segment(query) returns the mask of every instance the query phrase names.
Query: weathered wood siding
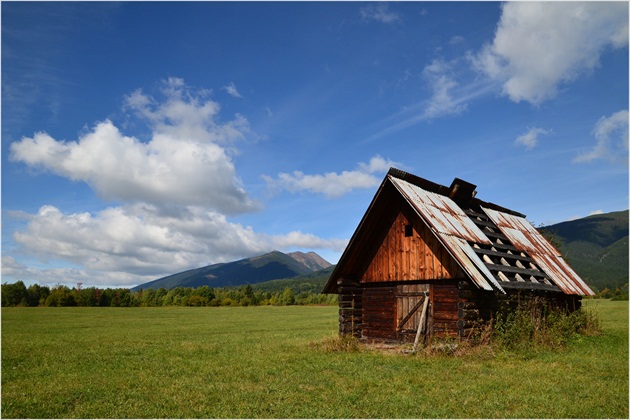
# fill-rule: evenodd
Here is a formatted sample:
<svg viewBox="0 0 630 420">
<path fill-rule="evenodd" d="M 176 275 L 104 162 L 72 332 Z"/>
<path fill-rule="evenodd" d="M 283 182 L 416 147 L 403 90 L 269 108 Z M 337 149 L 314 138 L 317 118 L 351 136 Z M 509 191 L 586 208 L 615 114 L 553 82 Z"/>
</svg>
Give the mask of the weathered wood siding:
<svg viewBox="0 0 630 420">
<path fill-rule="evenodd" d="M 442 279 L 451 279 L 457 276 L 459 269 L 456 262 L 441 245 L 433 233 L 424 223 L 412 224 L 401 210 L 397 215 L 380 244 L 375 244 L 378 248 L 362 276 L 360 282 L 406 281 Z M 411 236 L 405 236 L 406 226 L 412 227 Z"/>
<path fill-rule="evenodd" d="M 396 289 L 395 285 L 389 286 L 384 286 L 364 285 L 362 297 L 362 329 L 363 337 L 367 338 L 396 339 Z"/>
<path fill-rule="evenodd" d="M 360 285 L 348 279 L 341 279 L 338 284 L 339 296 L 339 333 L 343 336 L 353 336 L 360 338 L 362 334 L 362 290 Z"/>
<path fill-rule="evenodd" d="M 430 299 L 430 283 L 405 283 L 397 284 L 396 289 L 397 307 L 396 305 L 397 315 L 396 317 L 397 321 L 396 326 L 398 338 L 402 341 L 414 341 L 422 314 L 422 307 L 425 298 Z M 427 312 L 426 318 L 429 318 L 431 312 Z"/>
<path fill-rule="evenodd" d="M 454 337 L 458 335 L 458 328 L 457 324 L 458 318 L 458 310 L 459 292 L 457 280 L 450 280 L 446 281 L 436 281 L 431 288 L 431 315 L 429 327 L 429 334 L 433 336 L 443 337 L 444 336 L 450 336 Z"/>
</svg>

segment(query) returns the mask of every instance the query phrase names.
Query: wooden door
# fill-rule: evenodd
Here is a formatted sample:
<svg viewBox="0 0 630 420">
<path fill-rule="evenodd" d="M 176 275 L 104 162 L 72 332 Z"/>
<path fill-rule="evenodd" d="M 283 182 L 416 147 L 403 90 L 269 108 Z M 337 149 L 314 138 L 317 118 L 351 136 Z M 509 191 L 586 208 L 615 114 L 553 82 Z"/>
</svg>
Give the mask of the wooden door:
<svg viewBox="0 0 630 420">
<path fill-rule="evenodd" d="M 415 337 L 422 314 L 422 310 L 424 307 L 424 300 L 429 299 L 430 293 L 430 284 L 401 284 L 397 286 L 397 333 L 402 338 L 406 338 Z M 425 326 L 430 312 L 428 307 L 424 318 Z"/>
</svg>

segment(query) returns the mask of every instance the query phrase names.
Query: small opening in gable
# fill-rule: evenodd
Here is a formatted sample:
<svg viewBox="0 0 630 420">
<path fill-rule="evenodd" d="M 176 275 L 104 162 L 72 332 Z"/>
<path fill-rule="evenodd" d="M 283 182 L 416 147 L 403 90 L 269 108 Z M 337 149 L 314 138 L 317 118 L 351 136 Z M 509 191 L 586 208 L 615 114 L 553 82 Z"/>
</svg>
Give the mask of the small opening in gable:
<svg viewBox="0 0 630 420">
<path fill-rule="evenodd" d="M 407 224 L 406 226 L 405 224 L 405 229 L 404 231 L 405 237 L 409 237 L 413 236 L 413 226 L 409 224 Z"/>
</svg>

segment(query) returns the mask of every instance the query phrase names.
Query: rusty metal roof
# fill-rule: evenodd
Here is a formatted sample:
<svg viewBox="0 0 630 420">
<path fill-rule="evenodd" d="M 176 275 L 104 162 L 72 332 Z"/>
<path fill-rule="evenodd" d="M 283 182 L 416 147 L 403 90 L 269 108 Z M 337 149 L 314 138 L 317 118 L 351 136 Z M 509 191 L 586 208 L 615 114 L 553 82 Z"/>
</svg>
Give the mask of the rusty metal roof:
<svg viewBox="0 0 630 420">
<path fill-rule="evenodd" d="M 438 238 L 459 264 L 461 268 L 465 271 L 480 288 L 487 290 L 497 289 L 506 293 L 478 256 L 469 243 L 492 244 L 488 238 L 463 211 L 455 202 L 448 197 L 427 191 L 404 180 L 389 176 L 390 180 L 416 210 L 420 216 L 435 233 Z"/>
<path fill-rule="evenodd" d="M 594 295 L 594 293 L 571 267 L 565 261 L 558 250 L 545 239 L 527 220 L 523 218 L 481 207 L 486 214 L 515 247 L 528 253 L 532 258 L 562 291 L 567 294 L 588 295 Z"/>
<path fill-rule="evenodd" d="M 325 294 L 336 290 L 340 275 L 353 276 L 347 269 L 362 258 L 360 242 L 355 240 L 359 233 L 369 231 L 365 225 L 375 210 L 375 201 L 384 203 L 379 208 L 381 213 L 387 209 L 386 197 L 381 195 L 388 184 L 394 186 L 392 193 L 398 192 L 410 205 L 419 217 L 433 232 L 436 238 L 476 286 L 485 290 L 506 293 L 506 289 L 525 289 L 551 291 L 579 295 L 595 295 L 592 291 L 567 263 L 556 249 L 525 219 L 525 215 L 489 202 L 482 201 L 476 198 L 475 185 L 456 179 L 450 187 L 439 185 L 405 172 L 392 168 L 385 178 L 349 244 L 324 288 Z"/>
</svg>

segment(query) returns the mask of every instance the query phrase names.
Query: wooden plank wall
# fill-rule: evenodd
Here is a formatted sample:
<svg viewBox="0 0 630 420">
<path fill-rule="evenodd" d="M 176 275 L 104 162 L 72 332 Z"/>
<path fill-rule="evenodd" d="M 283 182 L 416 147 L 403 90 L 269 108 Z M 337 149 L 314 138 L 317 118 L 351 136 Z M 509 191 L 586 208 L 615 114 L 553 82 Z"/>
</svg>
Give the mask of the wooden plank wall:
<svg viewBox="0 0 630 420">
<path fill-rule="evenodd" d="M 421 316 L 423 300 L 426 292 L 429 299 L 430 283 L 401 283 L 396 286 L 397 309 L 396 326 L 399 339 L 406 341 L 413 341 L 415 337 Z M 420 307 L 409 318 L 408 315 L 420 303 Z M 407 317 L 407 321 L 402 326 L 401 323 Z"/>
<path fill-rule="evenodd" d="M 444 279 L 454 278 L 458 273 L 459 269 L 457 264 L 439 242 L 433 233 L 424 223 L 420 222 L 413 224 L 413 231 L 411 236 L 405 236 L 405 226 L 412 224 L 402 211 L 400 211 L 387 232 L 368 266 L 361 278 L 361 282 L 381 282 L 386 281 Z"/>
</svg>

